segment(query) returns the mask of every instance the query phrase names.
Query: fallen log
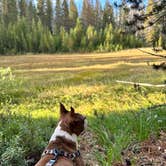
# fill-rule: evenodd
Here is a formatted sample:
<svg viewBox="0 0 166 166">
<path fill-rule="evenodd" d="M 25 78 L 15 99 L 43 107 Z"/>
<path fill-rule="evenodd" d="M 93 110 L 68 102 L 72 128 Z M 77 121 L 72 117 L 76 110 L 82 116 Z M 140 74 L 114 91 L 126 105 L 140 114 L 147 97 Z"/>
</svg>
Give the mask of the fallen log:
<svg viewBox="0 0 166 166">
<path fill-rule="evenodd" d="M 141 86 L 154 87 L 160 88 L 161 87 L 166 87 L 166 84 L 154 85 L 155 84 L 144 83 L 140 83 L 134 82 L 124 81 L 116 80 L 117 83 L 128 84 Z"/>
</svg>

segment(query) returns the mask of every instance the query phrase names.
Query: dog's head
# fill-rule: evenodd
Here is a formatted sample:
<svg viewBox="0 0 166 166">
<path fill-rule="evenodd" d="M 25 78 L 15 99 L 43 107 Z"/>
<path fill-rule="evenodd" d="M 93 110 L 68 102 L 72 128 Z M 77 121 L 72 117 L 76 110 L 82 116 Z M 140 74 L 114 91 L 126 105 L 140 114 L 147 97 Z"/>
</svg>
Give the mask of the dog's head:
<svg viewBox="0 0 166 166">
<path fill-rule="evenodd" d="M 60 117 L 61 125 L 62 129 L 70 133 L 71 134 L 76 134 L 77 136 L 81 134 L 85 129 L 87 125 L 87 122 L 86 117 L 78 113 L 75 113 L 75 111 L 73 107 L 72 106 L 70 111 L 69 112 L 61 102 L 60 104 Z"/>
</svg>

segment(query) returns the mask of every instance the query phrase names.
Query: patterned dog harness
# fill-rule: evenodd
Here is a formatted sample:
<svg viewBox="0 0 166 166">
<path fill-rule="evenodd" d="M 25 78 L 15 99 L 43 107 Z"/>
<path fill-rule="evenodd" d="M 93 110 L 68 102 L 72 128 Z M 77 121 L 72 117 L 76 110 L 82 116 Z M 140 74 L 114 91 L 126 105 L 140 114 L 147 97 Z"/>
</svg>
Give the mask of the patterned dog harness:
<svg viewBox="0 0 166 166">
<path fill-rule="evenodd" d="M 53 149 L 49 150 L 45 150 L 42 155 L 42 157 L 46 155 L 52 155 L 55 157 L 49 161 L 46 165 L 47 166 L 53 166 L 57 161 L 59 156 L 62 157 L 64 157 L 73 161 L 74 159 L 80 156 L 80 151 L 79 150 L 75 152 L 71 153 L 65 152 L 61 150 Z"/>
</svg>

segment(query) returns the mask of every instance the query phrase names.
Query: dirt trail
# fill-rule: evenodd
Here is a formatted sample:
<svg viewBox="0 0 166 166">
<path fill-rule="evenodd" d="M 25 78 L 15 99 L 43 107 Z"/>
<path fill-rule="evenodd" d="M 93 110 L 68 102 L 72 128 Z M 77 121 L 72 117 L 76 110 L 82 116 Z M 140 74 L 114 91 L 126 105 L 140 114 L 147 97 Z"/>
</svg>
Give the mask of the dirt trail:
<svg viewBox="0 0 166 166">
<path fill-rule="evenodd" d="M 166 166 L 166 133 L 162 131 L 160 132 L 160 136 L 158 139 L 154 136 L 150 136 L 150 138 L 140 143 L 134 144 L 135 145 L 130 145 L 127 149 L 122 152 L 122 155 L 123 161 L 118 163 L 114 163 L 113 166 L 152 166 Z"/>
<path fill-rule="evenodd" d="M 102 154 L 103 150 L 102 147 L 101 147 L 98 145 L 96 140 L 92 132 L 88 131 L 87 131 L 82 135 L 81 136 L 80 143 L 80 147 L 79 147 L 81 151 L 82 156 L 86 165 L 87 166 L 98 166 L 100 165 L 96 158 L 96 152 L 101 152 Z"/>
<path fill-rule="evenodd" d="M 150 136 L 150 138 L 140 143 L 129 145 L 122 153 L 122 160 L 123 161 L 112 164 L 114 166 L 166 166 L 166 133 L 162 131 L 160 133 L 159 139 L 154 136 Z M 98 145 L 96 140 L 92 132 L 88 131 L 87 131 L 81 136 L 80 143 L 80 149 L 84 160 L 86 164 L 86 166 L 100 166 L 100 165 L 96 158 L 96 152 L 103 153 L 104 153 L 104 149 L 99 145 Z"/>
</svg>

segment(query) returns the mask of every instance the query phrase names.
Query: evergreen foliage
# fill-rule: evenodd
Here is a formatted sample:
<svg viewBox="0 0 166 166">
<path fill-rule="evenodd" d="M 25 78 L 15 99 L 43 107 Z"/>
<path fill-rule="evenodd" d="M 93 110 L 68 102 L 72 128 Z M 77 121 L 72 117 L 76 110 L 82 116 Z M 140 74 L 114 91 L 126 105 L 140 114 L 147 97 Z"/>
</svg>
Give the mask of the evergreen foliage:
<svg viewBox="0 0 166 166">
<path fill-rule="evenodd" d="M 53 16 L 53 12 L 52 5 L 52 1 L 51 0 L 47 0 L 46 3 L 46 24 L 48 27 L 51 33 L 53 30 L 52 24 Z"/>
<path fill-rule="evenodd" d="M 70 0 L 70 5 L 69 12 L 70 26 L 71 27 L 73 28 L 76 24 L 76 21 L 78 17 L 78 11 L 75 3 L 74 0 Z"/>
<path fill-rule="evenodd" d="M 156 46 L 157 47 L 161 47 L 164 49 L 166 49 L 165 45 L 166 33 L 166 7 L 165 9 L 166 4 L 166 0 L 148 0 L 148 1 L 147 5 L 144 5 L 142 0 L 126 0 L 128 1 L 123 0 L 122 1 L 122 3 L 120 4 L 115 3 L 115 6 L 120 7 L 121 7 L 125 10 L 127 9 L 128 12 L 131 13 L 131 17 L 128 18 L 126 24 L 131 31 L 133 31 L 133 33 L 137 34 L 141 31 L 144 31 L 145 35 L 146 42 L 147 42 L 149 46 L 153 46 L 154 50 Z M 125 1 L 125 5 L 124 6 L 124 1 Z"/>
<path fill-rule="evenodd" d="M 113 9 L 113 8 L 110 4 L 108 0 L 106 0 L 106 1 L 103 13 L 103 29 L 108 23 L 112 23 L 113 26 L 114 22 Z"/>
<path fill-rule="evenodd" d="M 66 1 L 68 0 L 57 0 L 54 7 L 51 0 L 38 0 L 36 4 L 33 0 L 28 1 L 24 0 L 11 0 L 13 1 L 1 0 L 0 17 L 0 54 L 18 54 L 30 52 L 35 53 L 45 53 L 68 52 L 109 51 L 116 51 L 122 49 L 128 48 L 139 47 L 142 45 L 140 38 L 134 35 L 130 35 L 122 34 L 119 27 L 117 25 L 117 19 L 114 13 L 113 6 L 107 0 L 104 8 L 102 9 L 101 5 L 99 0 L 95 0 L 93 4 L 91 0 L 84 0 L 83 2 L 82 13 L 79 13 L 74 0 Z M 164 46 L 163 38 L 164 37 L 160 37 L 160 43 Z"/>
</svg>

